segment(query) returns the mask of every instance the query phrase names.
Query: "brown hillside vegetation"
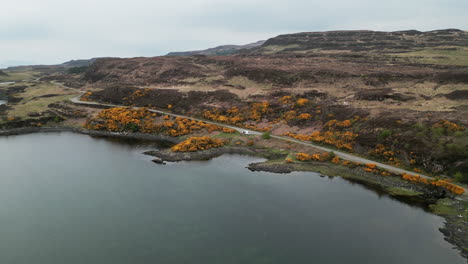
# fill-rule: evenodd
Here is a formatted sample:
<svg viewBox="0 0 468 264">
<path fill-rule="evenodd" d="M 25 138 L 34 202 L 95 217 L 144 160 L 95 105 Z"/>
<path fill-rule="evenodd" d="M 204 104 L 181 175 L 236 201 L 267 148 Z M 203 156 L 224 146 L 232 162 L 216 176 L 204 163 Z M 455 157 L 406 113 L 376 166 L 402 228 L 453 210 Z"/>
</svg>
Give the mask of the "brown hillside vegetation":
<svg viewBox="0 0 468 264">
<path fill-rule="evenodd" d="M 371 156 L 399 166 L 421 168 L 429 172 L 452 175 L 458 172 L 468 174 L 468 134 L 464 128 L 468 125 L 468 102 L 466 96 L 468 87 L 468 32 L 452 29 L 426 32 L 412 31 L 386 32 L 360 31 L 341 31 L 302 33 L 279 36 L 268 40 L 261 46 L 243 50 L 234 55 L 224 56 L 191 56 L 118 59 L 114 58 L 97 60 L 82 77 L 86 88 L 96 90 L 88 97 L 93 100 L 118 104 L 154 107 L 202 117 L 224 123 L 300 138 Z M 452 130 L 453 125 L 464 129 Z"/>
</svg>

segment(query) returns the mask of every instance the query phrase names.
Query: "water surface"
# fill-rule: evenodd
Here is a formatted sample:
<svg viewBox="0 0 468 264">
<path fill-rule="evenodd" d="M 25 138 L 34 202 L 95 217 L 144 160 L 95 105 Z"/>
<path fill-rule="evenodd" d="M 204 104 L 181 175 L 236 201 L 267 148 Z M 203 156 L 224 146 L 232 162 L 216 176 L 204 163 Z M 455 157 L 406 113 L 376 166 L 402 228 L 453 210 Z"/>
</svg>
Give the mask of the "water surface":
<svg viewBox="0 0 468 264">
<path fill-rule="evenodd" d="M 139 154 L 152 146 L 130 144 L 68 133 L 36 134 L 0 138 L 0 263 L 31 264 L 75 264 L 218 263 L 376 263 L 383 264 L 396 263 L 453 264 L 465 262 L 437 229 L 443 225 L 443 219 L 416 207 L 412 207 L 337 178 L 320 177 L 313 173 L 295 173 L 284 175 L 248 171 L 245 166 L 256 159 L 242 156 L 226 155 L 208 162 L 184 162 L 165 166 L 153 164 L 148 157 Z"/>
</svg>

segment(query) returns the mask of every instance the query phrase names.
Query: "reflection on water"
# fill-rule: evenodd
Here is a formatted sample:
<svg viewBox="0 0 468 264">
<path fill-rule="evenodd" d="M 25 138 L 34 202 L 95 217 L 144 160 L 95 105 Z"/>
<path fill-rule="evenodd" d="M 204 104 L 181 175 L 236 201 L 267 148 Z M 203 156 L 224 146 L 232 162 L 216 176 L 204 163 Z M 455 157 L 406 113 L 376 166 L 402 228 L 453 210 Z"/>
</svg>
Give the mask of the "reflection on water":
<svg viewBox="0 0 468 264">
<path fill-rule="evenodd" d="M 412 207 L 338 178 L 319 177 L 313 173 L 294 173 L 285 175 L 248 171 L 244 166 L 258 159 L 234 155 L 226 155 L 210 161 L 173 163 L 164 166 L 151 163 L 141 152 L 157 147 L 135 142 L 120 143 L 115 141 L 67 133 L 54 133 L 0 137 L 0 263 L 94 264 L 165 263 L 386 263 L 466 263 L 437 230 L 443 225 L 443 219 L 416 207 Z"/>
</svg>

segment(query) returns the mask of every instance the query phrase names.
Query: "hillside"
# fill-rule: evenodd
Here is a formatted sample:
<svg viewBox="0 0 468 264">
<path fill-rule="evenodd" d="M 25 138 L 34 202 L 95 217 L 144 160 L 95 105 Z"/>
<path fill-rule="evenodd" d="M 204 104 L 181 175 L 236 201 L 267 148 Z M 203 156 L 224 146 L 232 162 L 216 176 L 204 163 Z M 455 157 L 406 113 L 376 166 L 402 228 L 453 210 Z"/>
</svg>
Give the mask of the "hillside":
<svg viewBox="0 0 468 264">
<path fill-rule="evenodd" d="M 389 32 L 369 31 L 340 31 L 318 32 L 311 32 L 282 35 L 269 39 L 259 48 L 255 50 L 261 52 L 280 51 L 274 49 L 282 48 L 281 51 L 300 52 L 312 52 L 318 49 L 323 50 L 357 51 L 388 52 L 402 52 L 424 48 L 448 46 L 453 46 L 464 47 L 468 46 L 468 32 L 456 29 L 447 29 L 424 32 L 413 30 Z"/>
<path fill-rule="evenodd" d="M 441 120 L 463 127 L 468 125 L 468 32 L 454 29 L 427 32 L 411 31 L 385 32 L 363 31 L 340 31 L 303 33 L 283 35 L 268 40 L 260 46 L 245 50 L 229 56 L 188 56 L 97 60 L 83 76 L 88 88 L 108 87 L 94 94 L 94 99 L 119 103 L 125 103 L 137 87 L 149 89 L 147 95 L 131 102 L 137 105 L 151 105 L 163 108 L 170 104 L 174 111 L 200 113 L 205 109 L 217 109 L 222 112 L 233 106 L 241 108 L 253 102 L 268 101 L 274 113 L 261 120 L 260 124 L 267 124 L 275 120 L 287 118 L 286 124 L 272 126 L 271 131 L 276 134 L 290 133 L 307 134 L 316 131 L 329 132 L 328 122 L 332 120 L 352 120 L 357 116 L 362 119 L 350 129 L 360 134 L 355 138 L 353 150 L 367 156 L 380 146 L 396 155 L 391 158 L 406 166 L 416 166 L 429 172 L 453 174 L 459 171 L 468 172 L 468 135 L 464 130 L 456 133 L 436 128 Z M 288 110 L 277 103 L 284 96 L 295 98 L 305 98 L 313 103 L 313 108 L 295 110 L 287 117 Z M 301 114 L 312 118 L 307 120 L 297 119 Z"/>
</svg>

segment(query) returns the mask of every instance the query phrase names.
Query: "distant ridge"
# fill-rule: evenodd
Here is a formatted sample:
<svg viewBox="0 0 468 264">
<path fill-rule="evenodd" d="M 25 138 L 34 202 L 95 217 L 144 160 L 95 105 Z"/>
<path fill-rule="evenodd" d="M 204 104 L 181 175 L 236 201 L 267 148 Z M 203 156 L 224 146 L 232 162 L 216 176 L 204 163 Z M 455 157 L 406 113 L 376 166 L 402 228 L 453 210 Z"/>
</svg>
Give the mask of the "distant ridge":
<svg viewBox="0 0 468 264">
<path fill-rule="evenodd" d="M 238 52 L 238 51 L 257 47 L 262 45 L 262 44 L 266 41 L 262 40 L 261 41 L 257 41 L 257 42 L 244 45 L 224 45 L 211 48 L 204 50 L 193 51 L 177 52 L 171 52 L 166 55 L 167 56 L 183 56 L 204 55 L 229 55 Z"/>
<path fill-rule="evenodd" d="M 12 71 L 18 71 L 29 70 L 33 69 L 45 71 L 50 70 L 56 71 L 59 70 L 66 70 L 71 68 L 80 67 L 85 67 L 89 66 L 95 62 L 96 60 L 100 59 L 109 58 L 107 57 L 98 57 L 96 58 L 87 59 L 79 60 L 72 60 L 65 62 L 61 64 L 51 65 L 33 65 L 15 66 L 9 67 L 5 70 Z"/>
<path fill-rule="evenodd" d="M 326 50 L 368 51 L 381 51 L 392 52 L 407 51 L 412 49 L 443 46 L 468 46 L 468 32 L 457 29 L 445 29 L 423 32 L 415 30 L 410 30 L 389 32 L 365 30 L 349 30 L 335 31 L 313 32 L 306 32 L 280 35 L 269 39 L 260 46 L 245 52 L 262 53 L 279 53 L 299 51 L 312 51 L 317 49 Z"/>
</svg>

